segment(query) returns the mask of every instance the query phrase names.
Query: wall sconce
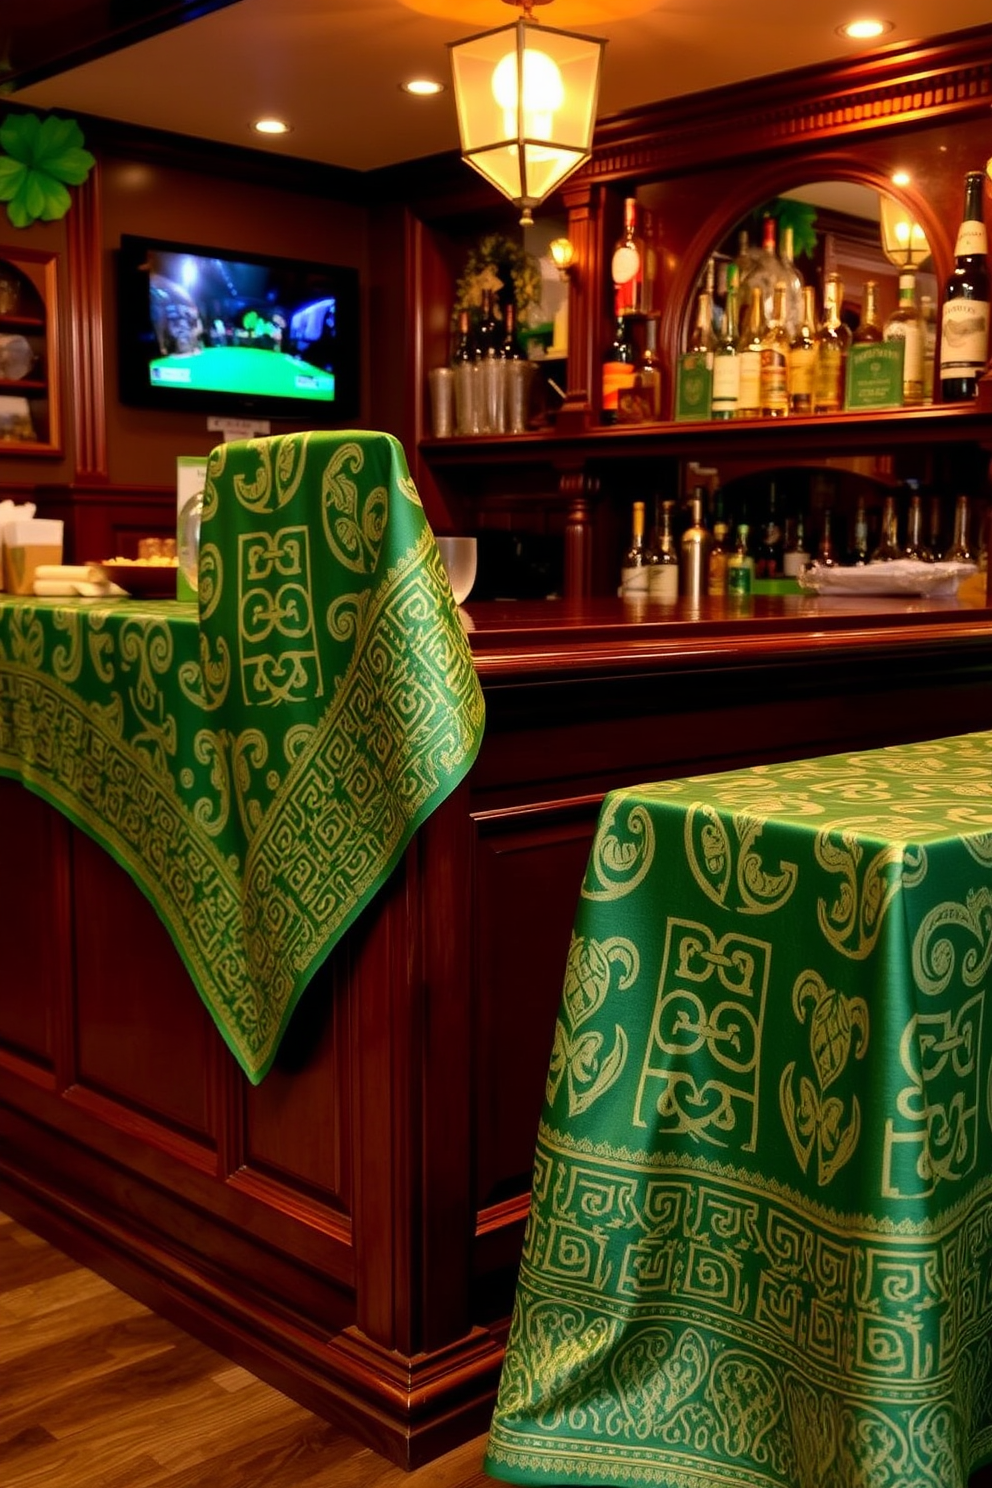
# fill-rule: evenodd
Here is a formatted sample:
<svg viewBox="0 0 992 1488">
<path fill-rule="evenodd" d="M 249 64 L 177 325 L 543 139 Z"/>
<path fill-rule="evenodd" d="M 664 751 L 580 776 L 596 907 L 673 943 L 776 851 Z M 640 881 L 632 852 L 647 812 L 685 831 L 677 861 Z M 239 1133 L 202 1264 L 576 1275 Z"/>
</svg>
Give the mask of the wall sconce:
<svg viewBox="0 0 992 1488">
<path fill-rule="evenodd" d="M 887 258 L 899 268 L 914 269 L 922 265 L 930 256 L 931 250 L 924 231 L 907 210 L 892 198 L 880 194 L 880 224 L 882 248 Z"/>
<path fill-rule="evenodd" d="M 540 26 L 532 14 L 533 6 L 550 0 L 505 0 L 522 8 L 523 14 L 515 23 L 449 45 L 462 158 L 521 209 L 521 224 L 533 222 L 532 211 L 591 155 L 604 41 Z"/>
<path fill-rule="evenodd" d="M 560 237 L 551 241 L 549 245 L 550 254 L 559 272 L 559 277 L 566 282 L 576 267 L 575 252 L 574 246 L 567 237 Z"/>
</svg>

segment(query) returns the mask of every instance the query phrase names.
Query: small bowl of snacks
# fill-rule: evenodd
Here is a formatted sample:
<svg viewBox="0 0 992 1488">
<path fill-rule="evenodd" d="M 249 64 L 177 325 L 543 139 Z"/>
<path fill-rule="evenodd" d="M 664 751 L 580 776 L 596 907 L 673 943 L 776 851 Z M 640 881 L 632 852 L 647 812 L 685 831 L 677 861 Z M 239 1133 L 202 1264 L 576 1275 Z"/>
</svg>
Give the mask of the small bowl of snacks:
<svg viewBox="0 0 992 1488">
<path fill-rule="evenodd" d="M 176 598 L 178 565 L 174 539 L 149 538 L 139 541 L 139 555 L 137 559 L 118 557 L 102 560 L 94 566 L 99 568 L 106 579 L 122 588 L 133 597 L 150 598 Z"/>
</svg>

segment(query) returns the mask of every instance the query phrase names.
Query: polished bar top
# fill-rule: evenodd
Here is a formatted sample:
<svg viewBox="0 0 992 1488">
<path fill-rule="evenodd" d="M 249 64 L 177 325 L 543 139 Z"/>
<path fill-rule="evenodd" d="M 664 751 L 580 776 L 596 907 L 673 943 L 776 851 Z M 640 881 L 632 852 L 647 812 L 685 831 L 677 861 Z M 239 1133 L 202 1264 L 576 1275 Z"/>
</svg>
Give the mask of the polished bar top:
<svg viewBox="0 0 992 1488">
<path fill-rule="evenodd" d="M 673 607 L 650 601 L 635 603 L 614 598 L 571 600 L 468 602 L 461 610 L 477 669 L 484 679 L 519 673 L 559 672 L 574 675 L 634 669 L 650 664 L 664 670 L 722 664 L 735 657 L 756 660 L 822 646 L 832 650 L 944 645 L 987 646 L 992 640 L 992 606 L 971 603 L 959 598 L 925 598 L 894 596 L 823 596 L 799 594 L 752 597 L 744 601 L 708 597 L 696 606 L 682 599 Z"/>
</svg>

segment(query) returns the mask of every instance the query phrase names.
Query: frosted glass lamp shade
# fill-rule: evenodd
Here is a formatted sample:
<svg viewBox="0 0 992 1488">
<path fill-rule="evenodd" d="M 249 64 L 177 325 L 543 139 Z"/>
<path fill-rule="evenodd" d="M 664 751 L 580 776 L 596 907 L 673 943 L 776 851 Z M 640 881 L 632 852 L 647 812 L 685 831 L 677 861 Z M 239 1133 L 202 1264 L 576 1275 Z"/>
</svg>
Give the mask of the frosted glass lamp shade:
<svg viewBox="0 0 992 1488">
<path fill-rule="evenodd" d="M 912 217 L 906 208 L 889 196 L 880 194 L 880 227 L 883 253 L 896 267 L 919 268 L 930 256 L 931 250 L 923 228 Z"/>
<path fill-rule="evenodd" d="M 530 220 L 530 211 L 560 185 L 591 153 L 604 41 L 556 30 L 523 18 L 516 23 L 449 44 L 462 156 L 502 193 L 521 207 L 524 220 Z"/>
</svg>

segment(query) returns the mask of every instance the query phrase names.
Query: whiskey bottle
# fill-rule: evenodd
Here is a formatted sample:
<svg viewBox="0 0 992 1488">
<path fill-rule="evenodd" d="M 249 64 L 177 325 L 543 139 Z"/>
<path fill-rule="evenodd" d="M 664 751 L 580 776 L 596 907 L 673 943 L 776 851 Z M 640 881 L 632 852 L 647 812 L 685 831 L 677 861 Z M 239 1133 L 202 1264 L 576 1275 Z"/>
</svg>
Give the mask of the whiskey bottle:
<svg viewBox="0 0 992 1488">
<path fill-rule="evenodd" d="M 817 357 L 815 298 L 812 286 L 804 286 L 803 305 L 799 326 L 789 348 L 789 406 L 791 414 L 806 415 L 813 413 Z"/>
<path fill-rule="evenodd" d="M 653 555 L 653 562 L 649 570 L 649 595 L 651 599 L 664 604 L 674 604 L 679 598 L 679 560 L 675 545 L 672 522 L 673 502 L 666 501 L 662 503 Z"/>
<path fill-rule="evenodd" d="M 984 173 L 972 172 L 966 176 L 964 212 L 955 247 L 955 265 L 946 283 L 941 325 L 940 371 L 941 393 L 943 401 L 964 401 L 977 396 L 977 380 L 984 372 L 988 356 L 989 312 L 990 291 L 987 258 L 987 238 L 983 208 Z"/>
<path fill-rule="evenodd" d="M 632 519 L 631 542 L 622 560 L 619 593 L 623 599 L 647 598 L 649 587 L 650 554 L 645 541 L 645 501 L 634 501 L 632 508 Z"/>
<path fill-rule="evenodd" d="M 775 285 L 772 314 L 762 339 L 760 380 L 761 416 L 768 418 L 786 417 L 789 412 L 788 370 L 790 340 L 786 324 L 786 286 L 783 280 Z"/>
<path fill-rule="evenodd" d="M 838 274 L 828 274 L 824 286 L 824 318 L 817 332 L 817 361 L 813 411 L 818 414 L 842 412 L 845 402 L 845 384 L 847 356 L 852 334 L 839 317 L 843 294 L 843 284 Z"/>
<path fill-rule="evenodd" d="M 877 295 L 878 289 L 877 282 L 869 280 L 864 285 L 864 305 L 859 324 L 852 337 L 852 344 L 871 344 L 880 343 L 883 339 L 883 328 L 878 311 Z"/>
<path fill-rule="evenodd" d="M 613 342 L 607 349 L 602 368 L 602 418 L 604 423 L 615 424 L 618 418 L 618 402 L 620 392 L 633 387 L 636 369 L 636 354 L 630 335 L 629 323 L 626 315 L 621 314 L 617 318 Z"/>
<path fill-rule="evenodd" d="M 753 285 L 750 296 L 750 306 L 746 328 L 738 339 L 739 382 L 736 418 L 759 418 L 761 413 L 761 356 L 763 343 L 767 328 L 763 310 L 762 291 L 760 285 Z"/>
<path fill-rule="evenodd" d="M 711 596 L 723 596 L 727 594 L 729 553 L 728 544 L 729 528 L 727 522 L 721 516 L 714 521 L 713 540 L 709 553 L 707 569 L 707 594 Z"/>
</svg>

